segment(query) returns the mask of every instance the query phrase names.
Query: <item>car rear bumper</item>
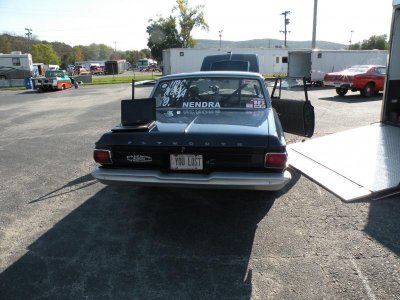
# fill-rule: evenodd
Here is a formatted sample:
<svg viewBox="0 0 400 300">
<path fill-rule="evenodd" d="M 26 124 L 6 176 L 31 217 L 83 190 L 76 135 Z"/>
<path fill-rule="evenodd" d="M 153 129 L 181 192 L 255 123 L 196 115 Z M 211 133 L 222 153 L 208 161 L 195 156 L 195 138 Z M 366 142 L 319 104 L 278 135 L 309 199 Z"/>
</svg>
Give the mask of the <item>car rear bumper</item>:
<svg viewBox="0 0 400 300">
<path fill-rule="evenodd" d="M 108 185 L 119 184 L 129 184 L 142 186 L 146 185 L 155 186 L 187 187 L 225 189 L 237 189 L 260 190 L 274 191 L 282 189 L 291 179 L 291 175 L 287 170 L 283 173 L 267 173 L 245 172 L 215 172 L 208 174 L 168 173 L 164 173 L 154 170 L 111 169 L 98 167 L 92 172 L 92 176 L 101 182 Z"/>
<path fill-rule="evenodd" d="M 353 83 L 351 82 L 343 82 L 327 81 L 323 81 L 323 84 L 326 86 L 333 86 L 337 88 L 346 88 L 350 89 L 353 85 Z"/>
</svg>

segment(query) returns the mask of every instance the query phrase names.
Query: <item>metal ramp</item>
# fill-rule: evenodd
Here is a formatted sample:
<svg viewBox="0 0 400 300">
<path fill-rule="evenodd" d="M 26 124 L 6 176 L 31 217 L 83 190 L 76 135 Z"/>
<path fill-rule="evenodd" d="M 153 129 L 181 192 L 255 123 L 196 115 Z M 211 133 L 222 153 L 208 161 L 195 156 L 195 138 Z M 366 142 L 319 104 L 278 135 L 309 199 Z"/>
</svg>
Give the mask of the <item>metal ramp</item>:
<svg viewBox="0 0 400 300">
<path fill-rule="evenodd" d="M 400 187 L 400 127 L 392 126 L 379 123 L 305 141 L 305 142 L 287 145 L 289 156 L 289 164 L 317 182 L 344 200 L 349 201 L 369 196 L 375 196 L 385 192 L 392 191 Z"/>
</svg>

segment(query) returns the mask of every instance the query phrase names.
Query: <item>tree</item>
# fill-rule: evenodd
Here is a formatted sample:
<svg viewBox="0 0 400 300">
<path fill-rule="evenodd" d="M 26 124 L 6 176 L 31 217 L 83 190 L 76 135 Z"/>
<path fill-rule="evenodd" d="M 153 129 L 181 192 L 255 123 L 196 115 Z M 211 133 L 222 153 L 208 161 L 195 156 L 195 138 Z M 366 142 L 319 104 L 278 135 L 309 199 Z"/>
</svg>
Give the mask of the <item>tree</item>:
<svg viewBox="0 0 400 300">
<path fill-rule="evenodd" d="M 50 43 L 54 50 L 61 59 L 61 67 L 65 69 L 69 62 L 69 56 L 72 50 L 72 48 L 71 46 L 61 42 L 52 42 Z"/>
<path fill-rule="evenodd" d="M 147 48 L 143 48 L 145 49 L 142 49 L 139 51 L 141 56 L 141 58 L 150 58 L 151 56 L 151 51 Z"/>
<path fill-rule="evenodd" d="M 361 50 L 361 43 L 359 42 L 354 44 L 349 45 L 349 50 Z"/>
<path fill-rule="evenodd" d="M 371 50 L 375 49 L 382 50 L 386 50 L 390 47 L 387 41 L 387 36 L 388 35 L 384 34 L 382 35 L 375 35 L 371 36 L 368 40 L 363 40 L 363 42 L 359 42 L 350 46 L 349 49 L 352 50 L 360 50 L 358 49 L 365 50 Z"/>
<path fill-rule="evenodd" d="M 147 46 L 149 47 L 152 57 L 158 61 L 162 61 L 162 50 L 170 48 L 177 48 L 182 47 L 182 43 L 179 36 L 178 31 L 176 27 L 176 19 L 171 16 L 165 19 L 160 17 L 157 21 L 148 20 L 153 22 L 148 26 L 146 31 L 149 35 Z M 142 49 L 141 52 L 147 56 L 145 57 L 150 57 L 150 53 L 145 53 L 150 51 L 147 49 Z"/>
<path fill-rule="evenodd" d="M 178 11 L 178 16 L 177 16 L 180 29 L 179 35 L 182 42 L 184 48 L 194 47 L 195 41 L 191 35 L 192 30 L 196 27 L 200 27 L 201 29 L 208 30 L 209 28 L 208 24 L 205 22 L 203 9 L 205 5 L 199 5 L 191 9 L 188 5 L 188 0 L 176 0 L 177 4 L 173 9 Z"/>
<path fill-rule="evenodd" d="M 385 34 L 383 35 L 375 35 L 371 36 L 368 40 L 364 40 L 361 45 L 361 49 L 364 50 L 369 50 L 376 49 L 383 50 L 387 50 L 389 47 L 387 40 L 387 35 Z"/>
<path fill-rule="evenodd" d="M 192 30 L 196 27 L 199 27 L 203 29 L 208 30 L 209 27 L 204 18 L 203 5 L 199 5 L 194 8 L 190 8 L 188 5 L 188 0 L 176 0 L 176 6 L 173 7 L 172 13 L 176 12 L 176 16 L 171 15 L 167 18 L 159 17 L 157 21 L 149 20 L 150 23 L 146 30 L 149 35 L 147 46 L 150 48 L 151 54 L 157 61 L 162 61 L 162 50 L 170 48 L 178 48 L 182 47 L 186 48 L 194 46 L 196 42 L 191 35 Z"/>
<path fill-rule="evenodd" d="M 61 62 L 59 57 L 50 44 L 39 43 L 37 44 L 32 45 L 32 50 L 31 52 L 33 61 L 36 62 L 40 62 L 46 64 L 60 64 L 60 61 Z"/>
<path fill-rule="evenodd" d="M 70 55 L 69 61 L 71 64 L 75 64 L 75 62 L 80 61 L 84 61 L 85 59 L 84 52 L 83 54 L 82 46 L 75 46 L 74 48 L 73 46 L 72 53 Z"/>
</svg>

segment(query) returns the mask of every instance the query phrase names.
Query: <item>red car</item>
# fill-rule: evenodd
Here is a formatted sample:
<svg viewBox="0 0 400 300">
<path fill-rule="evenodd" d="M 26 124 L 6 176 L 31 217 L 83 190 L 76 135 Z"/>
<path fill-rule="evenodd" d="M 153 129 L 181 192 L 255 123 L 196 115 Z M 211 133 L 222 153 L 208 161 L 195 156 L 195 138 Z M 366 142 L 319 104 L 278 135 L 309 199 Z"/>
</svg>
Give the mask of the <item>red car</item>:
<svg viewBox="0 0 400 300">
<path fill-rule="evenodd" d="M 342 71 L 338 72 L 329 73 L 325 75 L 324 80 L 324 85 L 332 86 L 336 86 L 336 93 L 341 96 L 344 96 L 349 90 L 353 91 L 359 91 L 363 97 L 369 97 L 374 95 L 378 93 L 384 89 L 384 84 L 386 73 L 386 67 L 379 65 L 356 65 Z"/>
</svg>

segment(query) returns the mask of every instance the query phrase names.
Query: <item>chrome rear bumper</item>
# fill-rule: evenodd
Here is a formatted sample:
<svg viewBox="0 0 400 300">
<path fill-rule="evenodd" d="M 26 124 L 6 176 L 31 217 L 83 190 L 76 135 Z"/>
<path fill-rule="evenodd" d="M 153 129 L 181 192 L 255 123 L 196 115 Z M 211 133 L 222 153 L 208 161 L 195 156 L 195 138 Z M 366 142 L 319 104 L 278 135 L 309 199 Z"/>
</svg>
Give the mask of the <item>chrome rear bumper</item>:
<svg viewBox="0 0 400 300">
<path fill-rule="evenodd" d="M 108 185 L 117 184 L 129 184 L 142 186 L 146 185 L 159 186 L 187 187 L 208 188 L 262 190 L 274 191 L 282 189 L 291 179 L 291 175 L 287 170 L 283 173 L 267 173 L 245 172 L 215 172 L 208 174 L 169 173 L 164 173 L 154 170 L 113 169 L 109 169 L 98 167 L 92 172 L 92 176 L 101 182 Z"/>
</svg>

